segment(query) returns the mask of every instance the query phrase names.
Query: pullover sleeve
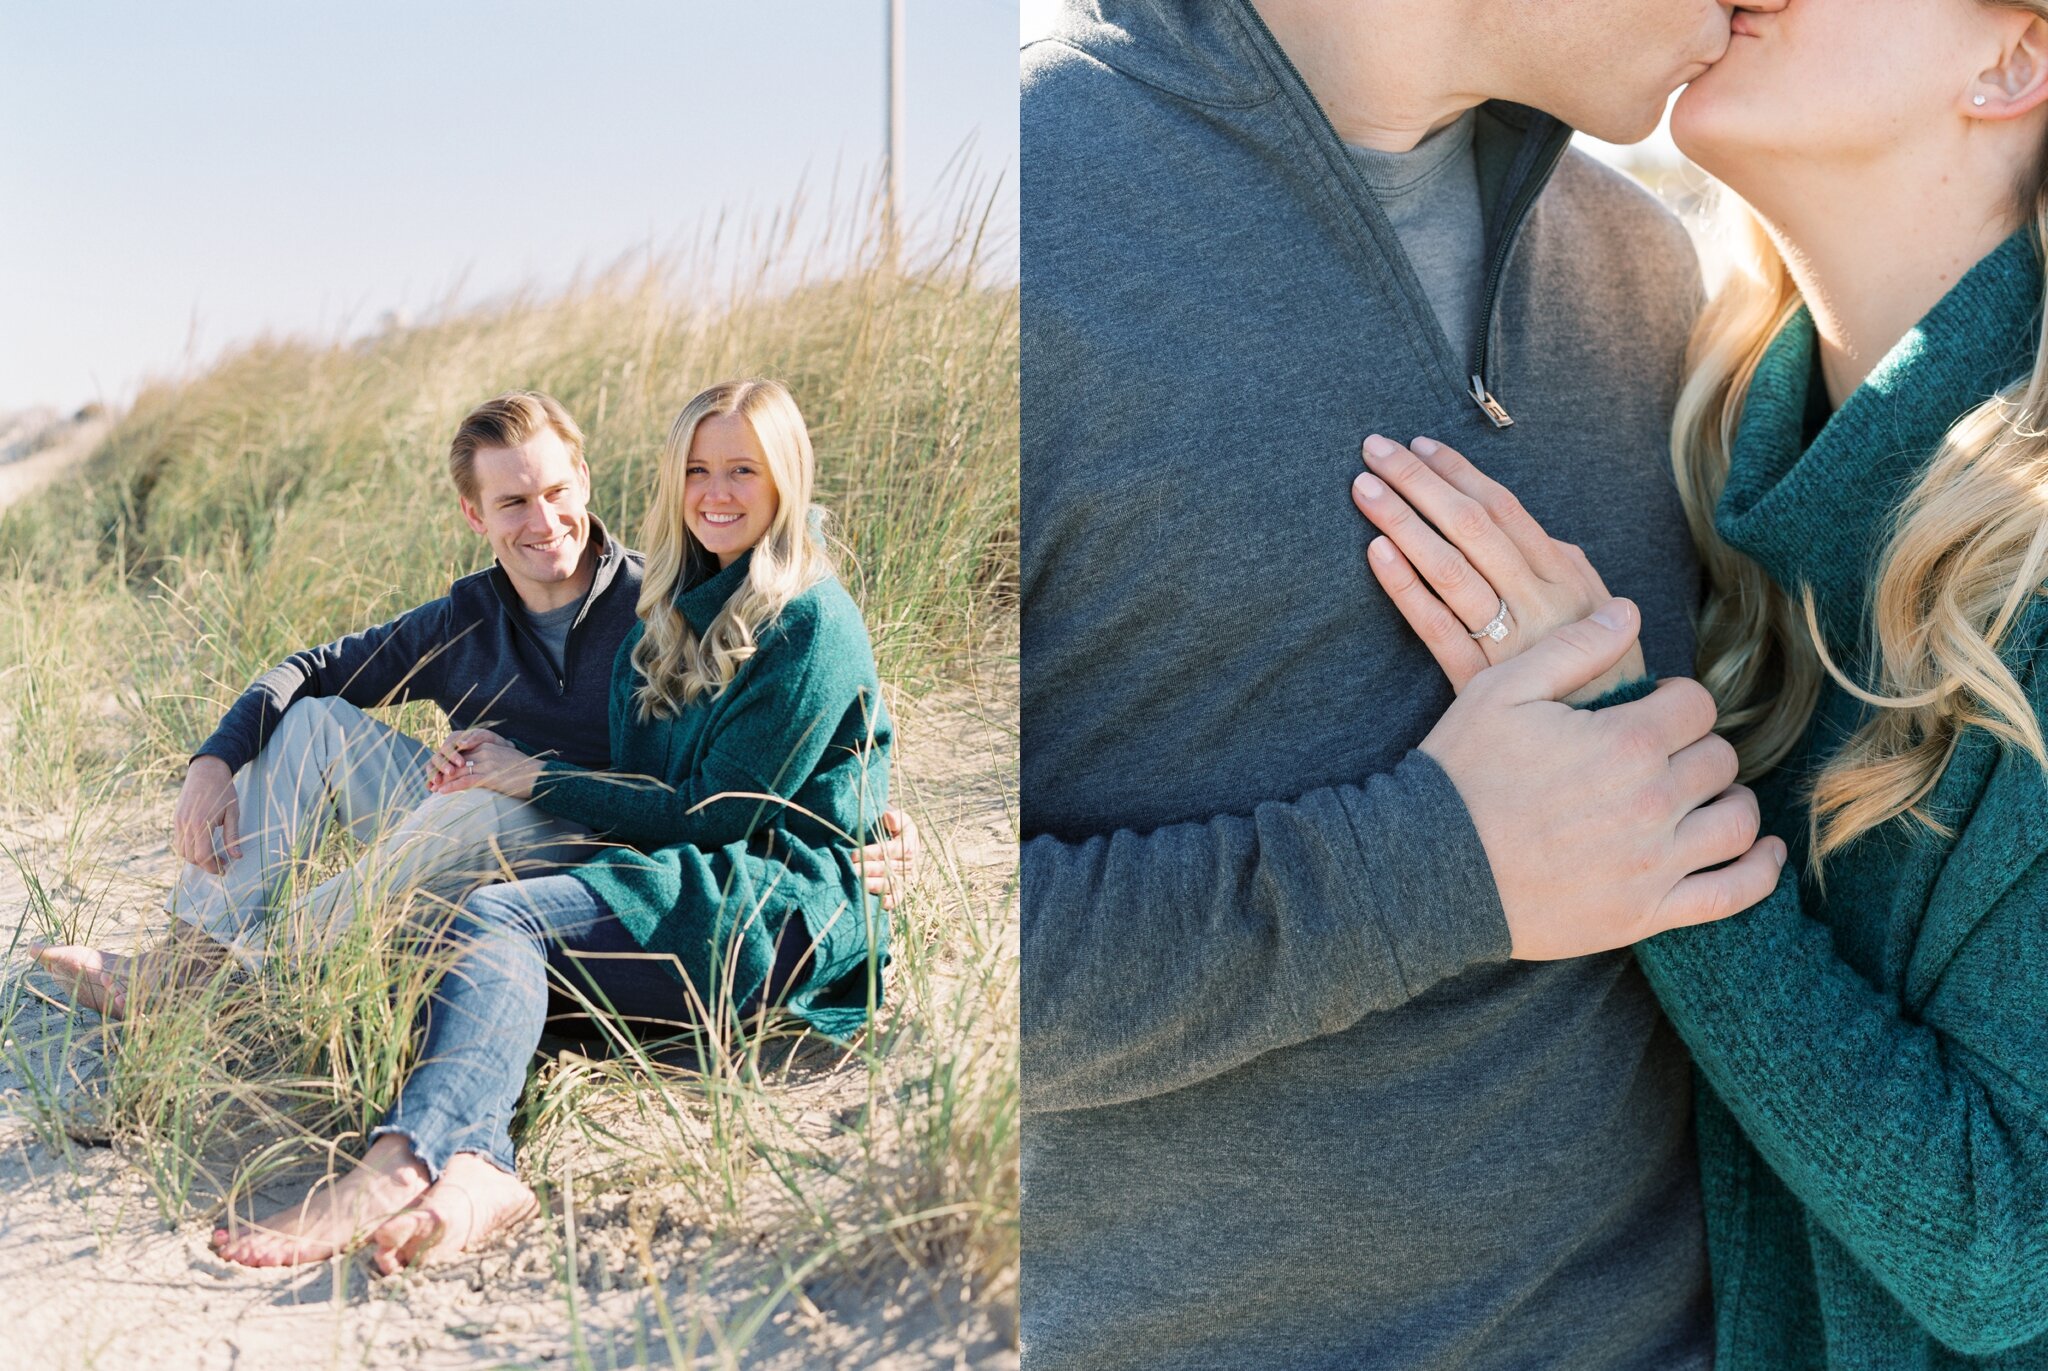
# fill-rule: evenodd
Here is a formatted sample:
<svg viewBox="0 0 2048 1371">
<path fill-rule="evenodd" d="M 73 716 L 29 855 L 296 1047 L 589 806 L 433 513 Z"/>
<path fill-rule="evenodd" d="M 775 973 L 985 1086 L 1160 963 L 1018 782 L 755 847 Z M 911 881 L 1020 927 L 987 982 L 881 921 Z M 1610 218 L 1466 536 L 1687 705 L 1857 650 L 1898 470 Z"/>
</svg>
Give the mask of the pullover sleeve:
<svg viewBox="0 0 2048 1371">
<path fill-rule="evenodd" d="M 450 602 L 445 597 L 409 611 L 385 623 L 317 647 L 297 651 L 258 678 L 235 701 L 212 734 L 192 754 L 218 757 L 237 772 L 256 756 L 286 711 L 301 699 L 335 697 L 364 709 L 416 698 L 442 698 L 444 682 L 442 655 L 447 643 Z"/>
<path fill-rule="evenodd" d="M 1468 966 L 1507 959 L 1510 939 L 1485 851 L 1454 786 L 1431 757 L 1414 750 L 1388 774 L 1258 807 L 1250 814 L 1173 825 L 1142 834 L 1124 830 L 1075 842 L 1037 835 L 1022 850 L 1022 1082 L 1026 1110 L 1051 1111 L 1116 1104 L 1179 1089 L 1275 1050 L 1348 1027 L 1370 1012 L 1397 1006 Z"/>
<path fill-rule="evenodd" d="M 663 776 L 590 771 L 556 759 L 545 762 L 531 800 L 544 811 L 644 850 L 687 844 L 707 850 L 743 840 L 769 819 L 771 806 L 790 797 L 816 772 L 849 708 L 858 708 L 858 681 L 815 615 L 786 615 L 773 637 L 749 660 L 746 680 L 728 688 L 737 693 L 715 705 L 725 712 L 701 764 L 694 770 Z M 613 711 L 631 708 L 630 696 L 614 693 Z"/>
<path fill-rule="evenodd" d="M 1637 957 L 1702 1073 L 1764 1159 L 1824 1227 L 1849 1247 L 1930 1334 L 1965 1356 L 1989 1355 L 2048 1334 L 2048 978 L 2042 970 L 2041 918 L 2048 905 L 2048 871 L 2037 861 L 1968 938 L 1923 1016 L 1915 1016 L 1865 980 L 1836 953 L 1830 929 L 1801 912 L 1797 881 L 1784 881 L 1761 906 L 1721 922 L 1666 932 L 1637 946 Z"/>
</svg>

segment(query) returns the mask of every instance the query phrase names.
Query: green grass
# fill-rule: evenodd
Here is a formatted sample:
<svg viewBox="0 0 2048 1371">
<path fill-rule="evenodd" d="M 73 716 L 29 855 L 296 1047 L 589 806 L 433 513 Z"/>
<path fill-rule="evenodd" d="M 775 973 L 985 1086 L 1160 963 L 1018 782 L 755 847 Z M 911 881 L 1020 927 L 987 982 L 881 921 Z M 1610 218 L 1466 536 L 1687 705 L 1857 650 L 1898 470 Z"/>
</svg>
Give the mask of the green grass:
<svg viewBox="0 0 2048 1371">
<path fill-rule="evenodd" d="M 843 221 L 808 240 L 790 215 L 744 268 L 715 278 L 706 259 L 638 259 L 550 295 L 521 296 L 352 343 L 259 340 L 184 383 L 146 389 L 77 474 L 0 517 L 0 810 L 34 841 L 7 848 L 29 893 L 25 935 L 80 940 L 135 923 L 141 911 L 107 864 L 161 841 L 169 794 L 190 750 L 248 681 L 283 656 L 430 599 L 489 555 L 456 517 L 443 461 L 453 426 L 478 399 L 515 386 L 549 390 L 583 423 L 598 513 L 633 542 L 669 419 L 705 383 L 736 374 L 787 381 L 810 422 L 825 504 L 910 754 L 920 720 L 947 717 L 980 686 L 1014 680 L 1017 571 L 1017 289 L 988 278 L 984 196 L 964 191 L 951 224 L 895 267 Z M 578 1268 L 576 1212 L 627 1195 L 654 1344 L 728 1361 L 816 1273 L 902 1272 L 1014 1312 L 1018 1235 L 1015 871 L 961 860 L 959 809 L 909 792 L 932 858 L 897 919 L 886 1007 L 851 1051 L 781 1033 L 731 1038 L 683 1064 L 627 1039 L 547 1064 L 525 1103 L 522 1166 L 547 1196 L 571 1323 L 589 1275 Z M 409 1023 L 440 968 L 406 936 L 400 900 L 365 908 L 337 948 L 248 977 L 224 975 L 122 1030 L 93 1110 L 148 1180 L 166 1220 L 194 1222 L 271 1177 L 344 1158 L 389 1102 L 410 1063 Z M 684 1273 L 651 1235 L 684 1231 L 767 1250 L 786 1277 L 768 1304 L 721 1312 L 675 1306 Z M 1014 731 L 988 785 L 1014 828 Z M 385 717 L 430 739 L 444 726 L 431 706 L 408 706 Z M 834 245 L 853 265 L 822 275 L 805 264 Z M 63 1104 L 42 1104 L 53 1141 Z"/>
</svg>

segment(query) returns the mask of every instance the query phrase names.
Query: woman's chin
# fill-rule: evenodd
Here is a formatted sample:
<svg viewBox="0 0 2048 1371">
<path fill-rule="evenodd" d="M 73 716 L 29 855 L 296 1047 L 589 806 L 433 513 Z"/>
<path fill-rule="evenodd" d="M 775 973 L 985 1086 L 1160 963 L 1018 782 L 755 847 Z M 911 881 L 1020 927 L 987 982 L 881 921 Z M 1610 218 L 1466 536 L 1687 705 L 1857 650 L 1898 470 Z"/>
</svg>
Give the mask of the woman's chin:
<svg viewBox="0 0 2048 1371">
<path fill-rule="evenodd" d="M 1724 114 L 1729 104 L 1712 84 L 1713 71 L 1709 72 L 1682 90 L 1671 110 L 1669 132 L 1673 143 L 1686 158 L 1717 176 L 1722 174 L 1718 168 L 1730 161 L 1734 142 Z"/>
</svg>

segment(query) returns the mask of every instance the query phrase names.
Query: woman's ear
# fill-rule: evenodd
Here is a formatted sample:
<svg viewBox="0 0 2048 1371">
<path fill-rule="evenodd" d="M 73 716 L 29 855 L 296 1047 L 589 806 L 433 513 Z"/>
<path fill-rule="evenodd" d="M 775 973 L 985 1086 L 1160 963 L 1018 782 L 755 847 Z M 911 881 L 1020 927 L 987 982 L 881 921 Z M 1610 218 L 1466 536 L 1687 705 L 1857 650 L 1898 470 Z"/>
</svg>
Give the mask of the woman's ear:
<svg viewBox="0 0 2048 1371">
<path fill-rule="evenodd" d="M 1993 120 L 2011 119 L 2026 114 L 2048 100 L 2048 22 L 2029 12 L 2008 10 L 2009 22 L 2002 35 L 2004 41 L 1998 62 L 1980 72 L 1963 95 L 1963 112 L 1970 117 Z"/>
</svg>

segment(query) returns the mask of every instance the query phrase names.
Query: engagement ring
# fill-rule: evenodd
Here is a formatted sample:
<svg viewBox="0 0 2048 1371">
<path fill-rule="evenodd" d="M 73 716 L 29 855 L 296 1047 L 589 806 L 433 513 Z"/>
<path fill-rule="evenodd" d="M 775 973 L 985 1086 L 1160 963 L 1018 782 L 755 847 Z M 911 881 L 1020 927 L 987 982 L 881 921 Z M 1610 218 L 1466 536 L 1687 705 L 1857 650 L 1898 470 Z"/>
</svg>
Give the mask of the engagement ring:
<svg viewBox="0 0 2048 1371">
<path fill-rule="evenodd" d="M 1511 630 L 1512 624 L 1507 604 L 1503 596 L 1499 601 L 1498 610 L 1494 618 L 1478 631 L 1468 631 L 1471 638 L 1478 639 L 1483 637 L 1497 643 L 1503 641 Z"/>
</svg>

